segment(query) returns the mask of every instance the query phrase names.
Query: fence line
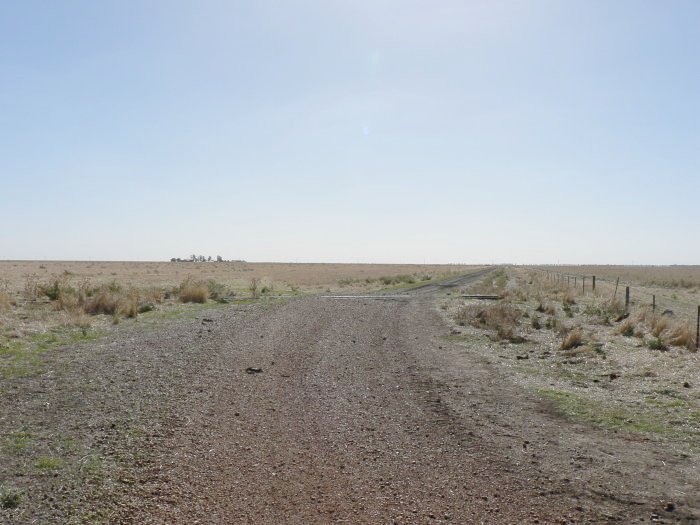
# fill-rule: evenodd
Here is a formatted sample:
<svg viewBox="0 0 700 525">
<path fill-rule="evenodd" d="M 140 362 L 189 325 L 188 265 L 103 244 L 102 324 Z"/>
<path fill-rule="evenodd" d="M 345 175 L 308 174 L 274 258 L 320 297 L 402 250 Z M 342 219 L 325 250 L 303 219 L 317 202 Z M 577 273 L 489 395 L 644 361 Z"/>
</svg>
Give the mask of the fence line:
<svg viewBox="0 0 700 525">
<path fill-rule="evenodd" d="M 526 267 L 526 268 L 545 273 L 548 280 L 557 283 L 563 283 L 565 277 L 566 279 L 567 287 L 571 287 L 571 280 L 573 277 L 574 289 L 577 289 L 577 278 L 580 277 L 582 282 L 581 292 L 584 296 L 586 292 L 586 275 L 564 273 L 544 268 Z M 651 296 L 651 301 L 650 305 L 655 312 L 657 307 L 657 298 L 655 293 L 645 292 L 644 289 L 649 287 L 639 284 L 622 283 L 625 287 L 625 309 L 629 310 L 630 305 L 633 304 L 631 292 L 633 288 Z M 614 280 L 591 275 L 591 294 L 596 295 L 596 282 L 609 283 L 611 287 Z M 696 349 L 700 350 L 700 305 L 697 305 L 696 342 Z M 695 303 L 690 303 L 671 298 L 663 297 L 667 302 L 681 306 L 689 306 L 691 311 Z M 618 290 L 621 278 L 617 277 L 614 282 L 615 287 L 611 301 L 616 300 Z"/>
</svg>

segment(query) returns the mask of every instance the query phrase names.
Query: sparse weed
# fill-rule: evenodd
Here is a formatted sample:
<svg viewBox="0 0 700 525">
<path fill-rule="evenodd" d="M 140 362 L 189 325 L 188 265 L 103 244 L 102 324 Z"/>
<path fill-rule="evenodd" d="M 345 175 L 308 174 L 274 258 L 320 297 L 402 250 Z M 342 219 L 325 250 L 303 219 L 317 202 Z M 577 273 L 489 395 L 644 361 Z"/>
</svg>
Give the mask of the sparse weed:
<svg viewBox="0 0 700 525">
<path fill-rule="evenodd" d="M 249 282 L 249 286 L 248 288 L 253 299 L 258 299 L 260 296 L 260 290 L 259 292 L 260 283 L 259 279 L 255 277 L 252 277 Z"/>
<path fill-rule="evenodd" d="M 34 467 L 41 470 L 55 470 L 61 467 L 63 464 L 62 460 L 59 458 L 47 456 L 40 456 L 34 464 Z"/>
</svg>

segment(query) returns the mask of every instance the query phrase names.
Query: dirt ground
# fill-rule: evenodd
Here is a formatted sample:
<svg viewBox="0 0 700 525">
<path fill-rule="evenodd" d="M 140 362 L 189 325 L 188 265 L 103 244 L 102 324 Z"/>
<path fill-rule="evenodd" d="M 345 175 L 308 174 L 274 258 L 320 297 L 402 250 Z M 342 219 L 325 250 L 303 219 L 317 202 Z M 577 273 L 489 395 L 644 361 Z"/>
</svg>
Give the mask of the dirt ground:
<svg viewBox="0 0 700 525">
<path fill-rule="evenodd" d="M 700 515 L 698 460 L 691 450 L 678 451 L 676 443 L 625 429 L 609 429 L 570 417 L 556 402 L 522 382 L 511 366 L 522 351 L 522 345 L 494 343 L 486 330 L 455 325 L 445 304 L 459 296 L 463 285 L 483 279 L 480 275 L 449 286 L 428 285 L 389 297 L 338 299 L 315 296 L 194 308 L 177 317 L 120 325 L 98 339 L 52 348 L 43 354 L 41 374 L 4 380 L 0 410 L 2 523 L 356 523 L 379 524 L 448 523 L 697 523 Z"/>
</svg>

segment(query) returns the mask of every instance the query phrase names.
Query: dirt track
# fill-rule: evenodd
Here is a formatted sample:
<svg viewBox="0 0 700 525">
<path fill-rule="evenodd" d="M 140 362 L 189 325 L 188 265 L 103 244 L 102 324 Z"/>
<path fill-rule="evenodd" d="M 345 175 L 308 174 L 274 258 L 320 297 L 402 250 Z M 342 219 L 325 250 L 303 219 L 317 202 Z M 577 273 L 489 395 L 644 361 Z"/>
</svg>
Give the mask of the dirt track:
<svg viewBox="0 0 700 525">
<path fill-rule="evenodd" d="M 257 524 L 310 523 L 509 523 L 692 522 L 698 499 L 692 492 L 671 513 L 663 510 L 669 496 L 689 473 L 667 481 L 655 474 L 661 453 L 650 445 L 580 427 L 551 414 L 547 403 L 532 399 L 489 364 L 440 338 L 450 333 L 434 306 L 439 287 L 429 286 L 411 292 L 408 299 L 338 299 L 311 297 L 273 305 L 217 310 L 193 320 L 183 320 L 84 348 L 59 379 L 41 378 L 40 393 L 62 388 L 56 411 L 61 420 L 45 423 L 65 432 L 82 428 L 91 444 L 118 467 L 118 476 L 102 486 L 110 486 L 108 522 L 116 523 L 253 523 Z M 34 517 L 69 511 L 40 507 L 38 495 Z M 31 522 L 32 514 L 26 511 L 9 522 Z M 100 386 L 91 390 L 79 387 L 88 377 Z M 97 502 L 86 496 L 78 512 Z M 12 418 L 32 417 L 30 406 Z M 249 367 L 263 369 L 258 373 L 247 373 Z M 68 495 L 80 487 L 66 487 Z M 690 491 L 698 480 L 688 480 Z"/>
</svg>

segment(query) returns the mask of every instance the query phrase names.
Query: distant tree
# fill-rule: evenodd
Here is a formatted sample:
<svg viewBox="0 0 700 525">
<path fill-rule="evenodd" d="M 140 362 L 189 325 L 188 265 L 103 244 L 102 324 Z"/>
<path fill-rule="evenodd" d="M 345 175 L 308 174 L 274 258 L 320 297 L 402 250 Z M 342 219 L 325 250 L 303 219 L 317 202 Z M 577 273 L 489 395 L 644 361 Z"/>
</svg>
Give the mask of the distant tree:
<svg viewBox="0 0 700 525">
<path fill-rule="evenodd" d="M 179 260 L 176 258 L 171 258 L 170 262 L 171 261 L 172 262 L 176 262 Z"/>
<path fill-rule="evenodd" d="M 223 262 L 223 260 L 222 256 L 218 255 L 216 257 L 216 262 Z"/>
<path fill-rule="evenodd" d="M 208 256 L 207 261 L 210 262 L 212 261 L 212 257 L 210 256 Z"/>
</svg>

